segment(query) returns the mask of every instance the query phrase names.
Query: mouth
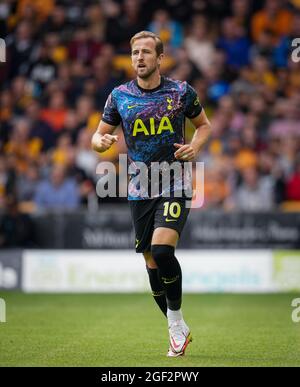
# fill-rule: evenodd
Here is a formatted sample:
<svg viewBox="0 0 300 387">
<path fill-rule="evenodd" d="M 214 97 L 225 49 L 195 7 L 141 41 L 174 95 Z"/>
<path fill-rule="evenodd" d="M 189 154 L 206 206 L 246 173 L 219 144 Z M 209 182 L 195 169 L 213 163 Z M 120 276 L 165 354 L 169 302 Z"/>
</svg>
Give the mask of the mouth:
<svg viewBox="0 0 300 387">
<path fill-rule="evenodd" d="M 140 69 L 141 68 L 146 68 L 146 65 L 144 64 L 138 64 L 138 68 Z"/>
</svg>

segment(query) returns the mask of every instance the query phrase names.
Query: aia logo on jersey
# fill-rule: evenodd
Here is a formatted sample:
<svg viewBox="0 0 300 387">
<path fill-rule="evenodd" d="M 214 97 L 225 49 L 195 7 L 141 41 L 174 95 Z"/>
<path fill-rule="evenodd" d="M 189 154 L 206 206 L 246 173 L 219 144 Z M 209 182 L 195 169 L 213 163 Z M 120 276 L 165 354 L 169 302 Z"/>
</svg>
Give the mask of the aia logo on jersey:
<svg viewBox="0 0 300 387">
<path fill-rule="evenodd" d="M 155 121 L 154 117 L 149 117 L 151 118 L 147 121 L 143 121 L 143 120 L 139 118 L 134 121 L 133 130 L 133 135 L 134 137 L 141 133 L 142 133 L 147 136 L 154 135 L 159 135 L 164 131 L 169 131 L 170 133 L 174 133 L 174 130 L 170 120 L 167 116 L 163 116 L 159 122 L 155 122 Z"/>
</svg>

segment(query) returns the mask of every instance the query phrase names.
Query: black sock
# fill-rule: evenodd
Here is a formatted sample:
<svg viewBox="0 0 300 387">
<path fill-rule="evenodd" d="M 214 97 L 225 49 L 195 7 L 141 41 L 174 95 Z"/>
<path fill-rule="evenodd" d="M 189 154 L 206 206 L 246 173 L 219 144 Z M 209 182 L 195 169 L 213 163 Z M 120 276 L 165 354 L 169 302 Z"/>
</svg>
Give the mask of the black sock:
<svg viewBox="0 0 300 387">
<path fill-rule="evenodd" d="M 158 270 L 157 268 L 153 269 L 146 266 L 149 277 L 150 285 L 152 290 L 152 294 L 155 301 L 165 316 L 167 316 L 167 303 L 164 288 L 159 278 Z"/>
<path fill-rule="evenodd" d="M 160 276 L 166 295 L 167 303 L 167 307 L 171 310 L 178 310 L 181 308 L 182 292 L 182 274 L 180 265 L 174 254 L 175 249 L 171 246 L 167 245 L 152 245 L 151 249 L 153 258 L 158 266 Z"/>
</svg>

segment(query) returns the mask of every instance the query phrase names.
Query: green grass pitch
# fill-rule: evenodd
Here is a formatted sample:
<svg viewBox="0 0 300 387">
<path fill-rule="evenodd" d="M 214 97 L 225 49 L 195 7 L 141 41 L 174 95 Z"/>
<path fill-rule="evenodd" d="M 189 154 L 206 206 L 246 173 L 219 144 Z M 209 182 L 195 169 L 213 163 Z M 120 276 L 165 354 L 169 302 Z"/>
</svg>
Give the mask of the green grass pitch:
<svg viewBox="0 0 300 387">
<path fill-rule="evenodd" d="M 24 294 L 4 291 L 0 295 L 6 301 L 7 315 L 7 323 L 0 323 L 0 366 L 155 366 L 300 366 L 300 323 L 294 323 L 291 318 L 292 309 L 291 304 L 293 298 L 297 298 L 297 294 L 246 295 L 185 294 L 183 307 L 185 318 L 191 328 L 194 340 L 188 348 L 184 357 L 167 359 L 168 339 L 167 323 L 149 294 L 90 294 L 56 295 Z"/>
</svg>

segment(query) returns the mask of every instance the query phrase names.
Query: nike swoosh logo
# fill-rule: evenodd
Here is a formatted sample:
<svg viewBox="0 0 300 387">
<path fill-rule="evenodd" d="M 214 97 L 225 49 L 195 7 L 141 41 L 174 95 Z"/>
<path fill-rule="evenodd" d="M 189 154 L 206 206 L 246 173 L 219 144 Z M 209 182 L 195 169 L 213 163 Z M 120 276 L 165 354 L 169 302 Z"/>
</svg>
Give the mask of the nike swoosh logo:
<svg viewBox="0 0 300 387">
<path fill-rule="evenodd" d="M 176 219 L 170 219 L 166 218 L 166 220 L 165 218 L 166 222 L 175 222 L 178 220 Z"/>
<path fill-rule="evenodd" d="M 169 281 L 165 280 L 163 281 L 165 285 L 166 284 L 170 284 L 176 282 L 178 278 L 174 278 L 176 279 Z"/>
<path fill-rule="evenodd" d="M 180 347 L 180 344 L 176 344 L 172 336 L 171 337 L 172 345 L 174 349 L 176 349 Z"/>
<path fill-rule="evenodd" d="M 128 109 L 131 109 L 139 105 L 136 104 L 134 105 L 128 105 Z"/>
<path fill-rule="evenodd" d="M 161 278 L 165 284 L 169 284 L 173 283 L 178 280 L 179 276 L 178 274 L 176 277 L 170 278 L 163 277 Z"/>
</svg>

